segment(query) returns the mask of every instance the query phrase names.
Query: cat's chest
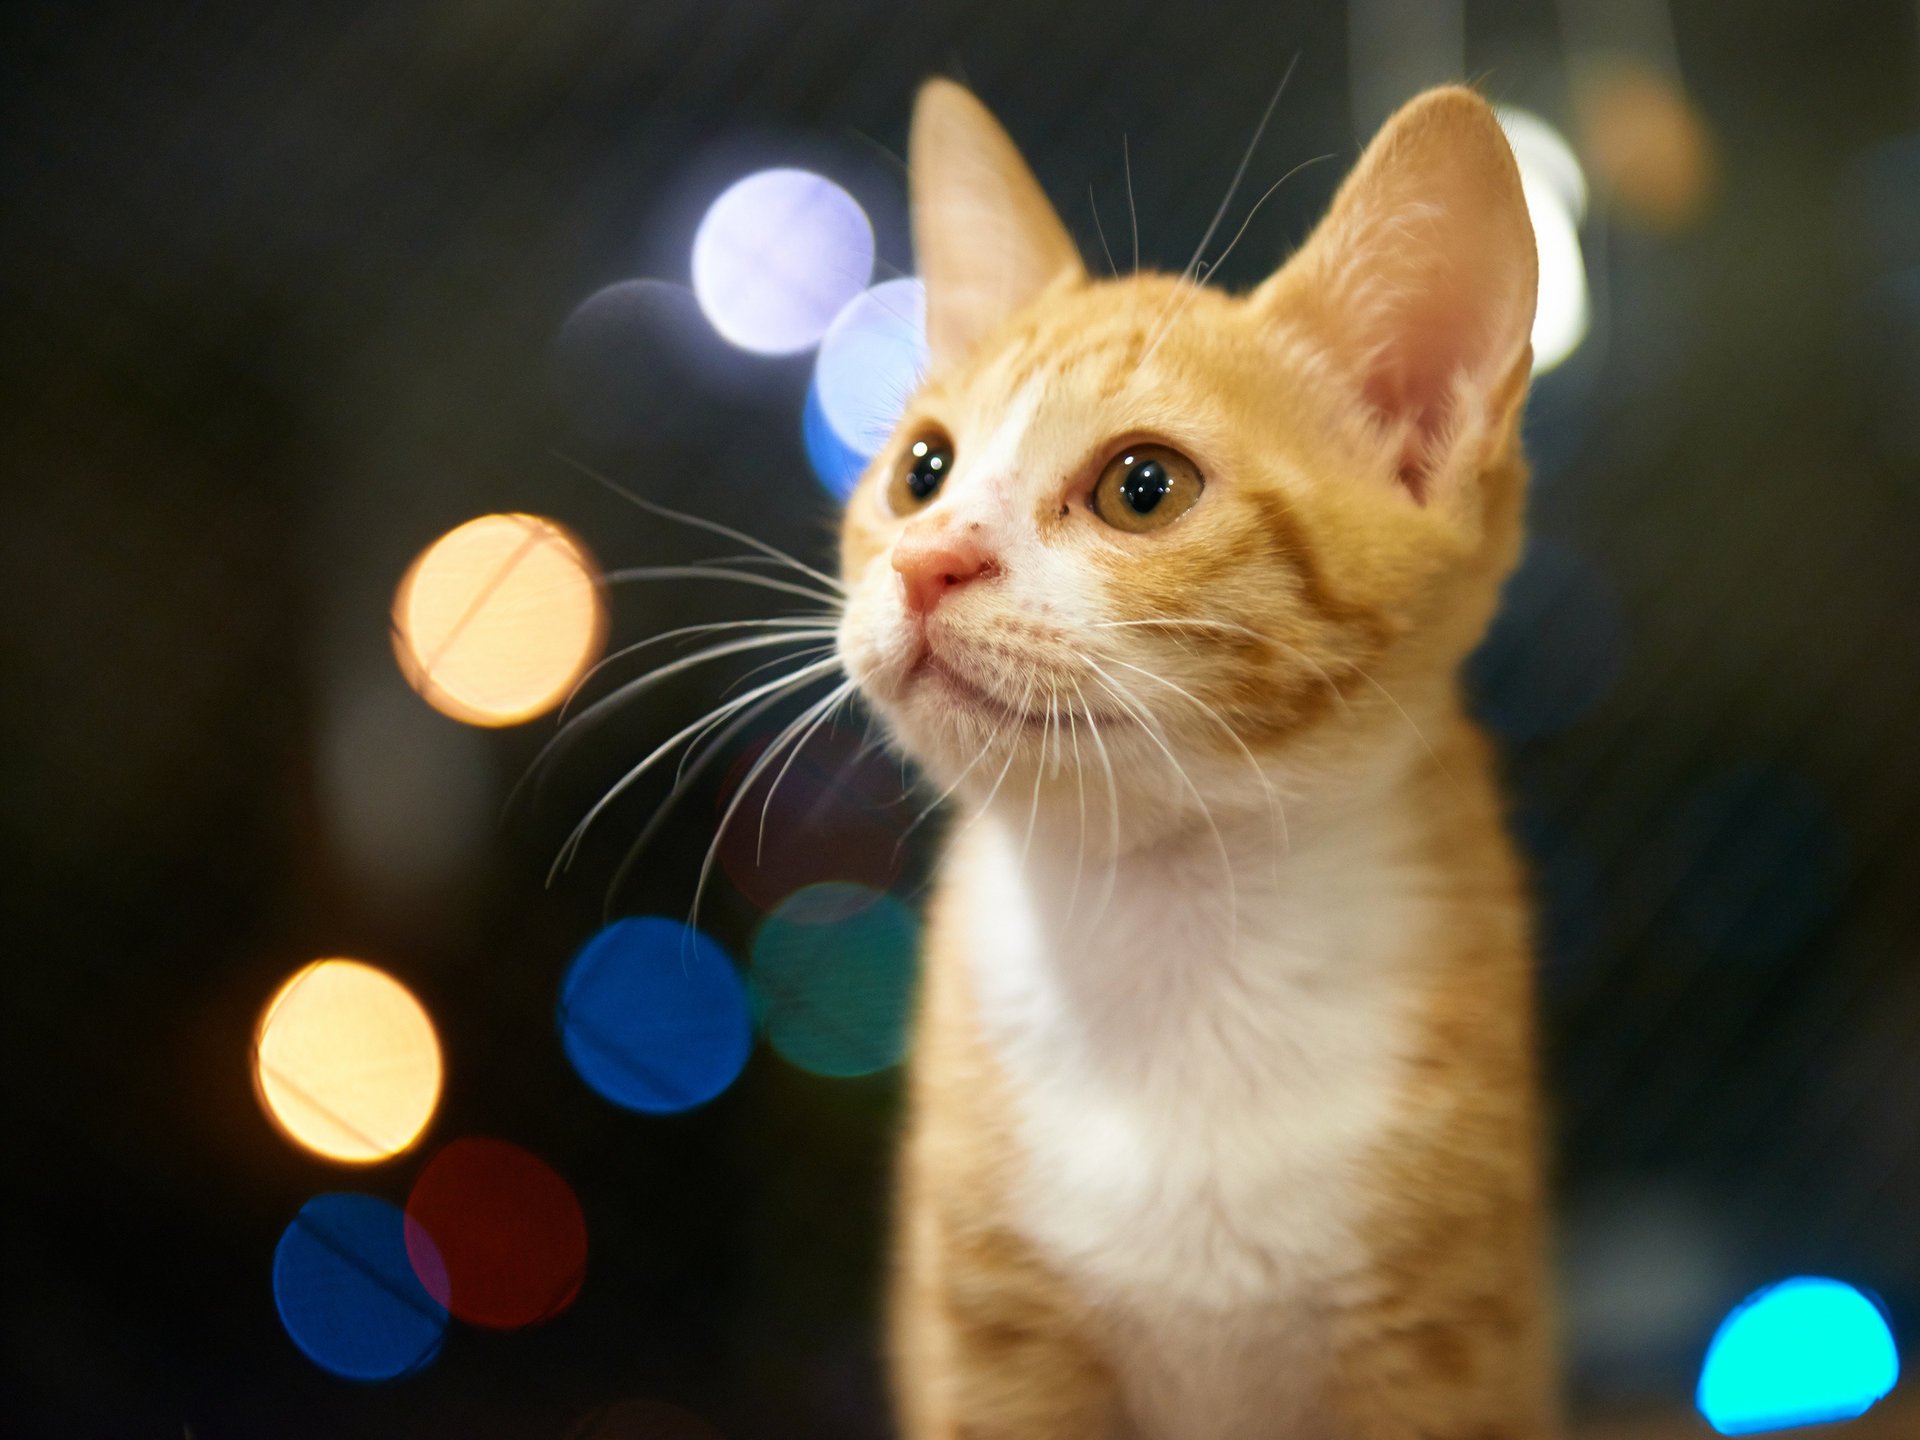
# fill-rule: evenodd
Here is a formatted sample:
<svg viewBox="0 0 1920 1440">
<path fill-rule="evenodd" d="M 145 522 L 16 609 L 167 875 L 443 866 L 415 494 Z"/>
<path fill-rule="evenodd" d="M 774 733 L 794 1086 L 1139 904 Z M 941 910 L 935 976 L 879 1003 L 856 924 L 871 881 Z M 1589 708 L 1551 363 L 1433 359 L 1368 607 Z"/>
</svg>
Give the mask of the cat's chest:
<svg viewBox="0 0 1920 1440">
<path fill-rule="evenodd" d="M 1328 903 L 1320 875 L 1302 865 L 1284 886 L 1243 886 L 1231 897 L 1209 885 L 1206 871 L 1122 877 L 1105 900 L 1099 890 L 1070 907 L 1001 845 L 978 845 L 960 877 L 979 1024 L 1009 1083 L 1017 1152 L 1016 1220 L 1052 1261 L 1094 1292 L 1145 1307 L 1287 1307 L 1357 1261 L 1370 1181 L 1368 1166 L 1400 1103 L 1410 1020 L 1407 988 L 1393 979 L 1416 918 L 1389 904 L 1349 911 Z"/>
</svg>

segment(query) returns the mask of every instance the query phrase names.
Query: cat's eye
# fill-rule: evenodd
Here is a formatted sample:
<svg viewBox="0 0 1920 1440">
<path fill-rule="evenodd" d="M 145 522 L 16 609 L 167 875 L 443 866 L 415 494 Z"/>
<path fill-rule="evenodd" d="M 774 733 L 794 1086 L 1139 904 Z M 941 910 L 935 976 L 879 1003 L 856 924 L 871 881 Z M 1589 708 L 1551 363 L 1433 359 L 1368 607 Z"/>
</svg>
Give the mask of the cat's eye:
<svg viewBox="0 0 1920 1440">
<path fill-rule="evenodd" d="M 1200 496 L 1204 483 L 1195 464 L 1169 447 L 1151 444 L 1128 447 L 1107 463 L 1094 487 L 1090 502 L 1096 516 L 1117 529 L 1138 533 L 1164 528 L 1190 509 Z"/>
<path fill-rule="evenodd" d="M 938 492 L 951 468 L 953 459 L 951 446 L 942 435 L 928 434 L 915 440 L 897 467 L 887 493 L 889 507 L 897 515 L 909 514 L 927 504 Z"/>
</svg>

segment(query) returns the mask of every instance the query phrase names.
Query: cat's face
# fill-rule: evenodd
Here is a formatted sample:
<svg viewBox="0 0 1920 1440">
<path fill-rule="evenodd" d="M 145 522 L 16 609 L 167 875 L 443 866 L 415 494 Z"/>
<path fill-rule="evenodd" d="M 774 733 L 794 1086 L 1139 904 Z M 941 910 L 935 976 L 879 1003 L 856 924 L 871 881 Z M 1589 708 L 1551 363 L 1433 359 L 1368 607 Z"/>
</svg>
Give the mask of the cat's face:
<svg viewBox="0 0 1920 1440">
<path fill-rule="evenodd" d="M 1313 242 L 1252 296 L 1233 297 L 1157 274 L 1092 281 L 1006 138 L 966 92 L 936 82 L 916 113 L 913 160 L 916 243 L 927 288 L 934 370 L 848 504 L 841 551 L 849 599 L 839 637 L 842 662 L 898 740 L 941 782 L 983 796 L 1005 782 L 1022 803 L 1145 789 L 1177 810 L 1183 788 L 1208 805 L 1254 786 L 1247 766 L 1283 765 L 1288 754 L 1363 743 L 1384 704 L 1400 711 L 1440 686 L 1480 634 L 1516 545 L 1521 468 L 1515 439 L 1533 302 L 1533 243 L 1510 154 L 1485 105 L 1462 91 L 1438 92 L 1408 107 L 1375 143 Z"/>
</svg>

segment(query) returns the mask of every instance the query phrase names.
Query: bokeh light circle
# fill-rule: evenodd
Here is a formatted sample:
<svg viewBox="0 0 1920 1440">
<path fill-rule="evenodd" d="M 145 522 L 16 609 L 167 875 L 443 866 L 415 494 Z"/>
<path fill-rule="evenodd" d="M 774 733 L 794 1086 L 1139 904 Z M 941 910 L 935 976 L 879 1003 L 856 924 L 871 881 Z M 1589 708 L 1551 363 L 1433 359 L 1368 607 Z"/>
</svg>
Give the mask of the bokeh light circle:
<svg viewBox="0 0 1920 1440">
<path fill-rule="evenodd" d="M 710 205 L 695 234 L 692 251 L 692 287 L 703 312 L 720 335 L 740 348 L 766 355 L 796 354 L 817 344 L 837 313 L 869 283 L 874 259 L 874 235 L 866 214 L 849 193 L 826 178 L 802 169 L 781 168 L 754 173 L 734 183 Z"/>
<path fill-rule="evenodd" d="M 1588 181 L 1573 146 L 1546 119 L 1518 107 L 1500 106 L 1495 112 L 1523 175 L 1533 177 L 1545 185 L 1553 198 L 1578 221 L 1584 218 L 1588 202 Z"/>
<path fill-rule="evenodd" d="M 820 402 L 817 382 L 810 384 L 802 416 L 802 440 L 810 466 L 821 485 L 837 500 L 843 503 L 851 496 L 871 457 L 861 454 L 845 443 L 829 423 Z"/>
<path fill-rule="evenodd" d="M 1703 114 L 1675 78 L 1650 65 L 1616 56 L 1587 58 L 1576 76 L 1575 94 L 1584 149 L 1625 212 L 1662 230 L 1678 229 L 1699 219 L 1712 196 L 1717 166 L 1716 144 Z"/>
<path fill-rule="evenodd" d="M 585 1277 L 588 1239 L 585 1217 L 569 1184 L 539 1157 L 504 1140 L 476 1137 L 454 1141 L 433 1156 L 422 1169 L 408 1198 L 406 1243 L 418 1279 L 436 1301 L 461 1320 L 490 1329 L 515 1329 L 553 1317 L 572 1303 Z"/>
<path fill-rule="evenodd" d="M 442 1056 L 430 1017 L 407 988 L 383 970 L 352 959 L 331 958 L 312 963 L 286 981 L 264 1007 L 256 1031 L 253 1062 L 256 1091 L 271 1120 L 294 1142 L 330 1160 L 363 1164 L 387 1159 L 409 1148 L 423 1132 L 436 1107 L 442 1084 Z"/>
<path fill-rule="evenodd" d="M 925 329 L 925 292 L 918 278 L 888 280 L 856 296 L 836 315 L 821 341 L 812 382 L 823 414 L 835 434 L 855 453 L 869 458 L 884 444 L 925 373 L 929 357 Z"/>
<path fill-rule="evenodd" d="M 457 720 L 483 727 L 517 724 L 557 706 L 602 648 L 606 611 L 596 569 L 579 542 L 556 523 L 534 515 L 509 513 L 482 516 L 449 532 L 417 557 L 399 586 L 392 610 L 395 654 L 410 684 L 435 708 Z"/>
<path fill-rule="evenodd" d="M 565 1053 L 583 1080 L 601 1096 L 623 1107 L 647 1113 L 674 1113 L 702 1104 L 724 1091 L 743 1069 L 752 1048 L 752 1021 L 745 985 L 727 952 L 707 935 L 660 916 L 621 919 L 600 930 L 578 953 L 563 982 L 556 1017 Z"/>
<path fill-rule="evenodd" d="M 1566 360 L 1585 338 L 1591 323 L 1591 300 L 1578 231 L 1589 199 L 1586 178 L 1573 148 L 1555 128 L 1536 114 L 1503 106 L 1496 112 L 1515 157 L 1536 242 L 1538 266 L 1537 305 L 1531 334 L 1534 374 L 1548 372 Z"/>
<path fill-rule="evenodd" d="M 715 334 L 689 287 L 655 279 L 627 279 L 589 294 L 569 315 L 555 337 L 552 358 L 555 398 L 567 417 L 571 434 L 593 447 L 646 445 L 654 448 L 664 441 L 699 441 L 715 421 L 716 405 L 741 399 L 753 368 Z"/>
<path fill-rule="evenodd" d="M 309 1199 L 283 1233 L 273 1255 L 272 1284 L 276 1308 L 291 1340 L 312 1362 L 339 1377 L 360 1381 L 394 1380 L 418 1370 L 438 1355 L 447 1327 L 447 1313 L 415 1270 L 438 1275 L 438 1259 L 429 1240 L 412 1232 L 402 1210 L 388 1202 L 365 1194 L 335 1192 Z"/>
<path fill-rule="evenodd" d="M 1531 334 L 1534 355 L 1533 367 L 1535 374 L 1551 370 L 1568 358 L 1586 337 L 1591 324 L 1591 302 L 1576 217 L 1544 183 L 1523 175 L 1523 189 L 1536 241 L 1538 265 L 1537 306 Z"/>
<path fill-rule="evenodd" d="M 626 1400 L 605 1407 L 583 1418 L 568 1432 L 566 1440 L 722 1440 L 721 1433 L 701 1417 L 679 1406 L 653 1400 Z"/>
<path fill-rule="evenodd" d="M 895 898 L 852 885 L 831 883 L 806 887 L 781 904 L 760 927 L 753 944 L 751 975 L 755 997 L 770 1044 L 786 1061 L 815 1074 L 840 1078 L 872 1074 L 897 1064 L 905 1054 L 915 981 L 919 926 L 915 916 Z"/>
<path fill-rule="evenodd" d="M 1698 1381 L 1696 1404 L 1704 1418 L 1722 1435 L 1741 1435 L 1844 1420 L 1861 1415 L 1894 1388 L 1900 1372 L 1897 1350 L 1885 1316 L 1869 1296 L 1842 1281 L 1818 1277 L 1794 1277 L 1758 1291 L 1735 1308 L 1714 1334 Z"/>
</svg>

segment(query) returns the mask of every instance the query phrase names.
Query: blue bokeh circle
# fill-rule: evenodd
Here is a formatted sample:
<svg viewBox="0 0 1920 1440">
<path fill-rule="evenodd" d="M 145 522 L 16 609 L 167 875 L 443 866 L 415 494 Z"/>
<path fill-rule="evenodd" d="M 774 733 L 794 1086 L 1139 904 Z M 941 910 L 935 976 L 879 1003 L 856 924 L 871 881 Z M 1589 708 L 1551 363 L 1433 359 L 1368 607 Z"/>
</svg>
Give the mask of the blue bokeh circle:
<svg viewBox="0 0 1920 1440">
<path fill-rule="evenodd" d="M 421 1369 L 438 1354 L 447 1329 L 447 1313 L 424 1286 L 409 1255 L 406 1216 L 396 1205 L 370 1195 L 333 1191 L 309 1199 L 283 1233 L 274 1253 L 272 1287 L 280 1318 L 293 1343 L 318 1366 L 344 1379 L 367 1382 L 397 1379 Z M 415 1248 L 430 1257 L 432 1245 L 416 1232 Z"/>
<path fill-rule="evenodd" d="M 742 1071 L 752 1047 L 753 1024 L 745 985 L 727 952 L 708 935 L 661 916 L 617 920 L 600 931 L 578 952 L 563 982 L 556 1018 L 565 1053 L 583 1080 L 605 1099 L 631 1110 L 657 1114 L 680 1112 L 706 1102 L 723 1092 Z"/>
</svg>

